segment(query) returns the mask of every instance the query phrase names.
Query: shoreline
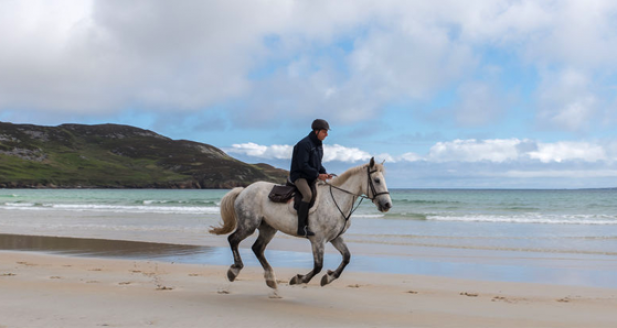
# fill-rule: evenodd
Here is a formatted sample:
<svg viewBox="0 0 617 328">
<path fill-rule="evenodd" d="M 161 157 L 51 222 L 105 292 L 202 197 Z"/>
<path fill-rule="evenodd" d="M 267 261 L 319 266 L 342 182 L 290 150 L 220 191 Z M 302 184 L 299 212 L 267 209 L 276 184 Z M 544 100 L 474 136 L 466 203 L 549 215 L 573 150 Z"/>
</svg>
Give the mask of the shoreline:
<svg viewBox="0 0 617 328">
<path fill-rule="evenodd" d="M 247 265 L 233 284 L 224 277 L 228 266 L 201 265 L 138 260 L 127 260 L 78 257 L 10 251 L 1 251 L 0 256 L 0 285 L 3 291 L 0 301 L 0 327 L 153 327 L 233 327 L 238 326 L 267 327 L 487 327 L 613 327 L 617 319 L 617 289 L 548 285 L 544 284 L 479 281 L 418 275 L 348 272 L 328 286 L 320 287 L 318 276 L 307 285 L 291 286 L 285 282 L 303 268 L 276 268 L 278 287 L 276 294 L 265 285 L 261 268 Z"/>
<path fill-rule="evenodd" d="M 538 283 L 559 286 L 575 286 L 609 288 L 617 289 L 617 283 L 614 279 L 614 275 L 617 270 L 617 259 L 611 256 L 580 257 L 561 254 L 520 254 L 505 252 L 418 248 L 412 253 L 402 254 L 410 248 L 400 249 L 391 246 L 358 244 L 349 243 L 352 254 L 352 260 L 343 275 L 349 272 L 385 274 L 405 274 L 452 278 L 461 278 L 478 281 L 531 283 Z M 167 262 L 195 265 L 210 265 L 227 267 L 234 261 L 231 252 L 224 243 L 197 245 L 124 240 L 8 234 L 0 234 L 0 251 L 63 255 L 73 257 Z M 313 264 L 308 240 L 280 238 L 265 253 L 274 270 L 294 268 L 310 271 Z M 240 250 L 245 266 L 262 269 L 250 248 L 252 241 L 249 237 L 241 246 Z M 324 260 L 324 271 L 336 268 L 340 262 L 340 255 L 329 245 Z M 373 248 L 369 253 L 367 247 Z"/>
</svg>

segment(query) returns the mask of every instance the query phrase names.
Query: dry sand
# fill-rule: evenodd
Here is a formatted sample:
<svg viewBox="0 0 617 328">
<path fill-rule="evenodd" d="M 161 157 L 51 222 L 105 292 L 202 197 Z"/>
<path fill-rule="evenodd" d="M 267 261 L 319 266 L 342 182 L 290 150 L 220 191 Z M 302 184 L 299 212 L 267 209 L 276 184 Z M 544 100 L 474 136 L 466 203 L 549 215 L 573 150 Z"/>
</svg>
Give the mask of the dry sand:
<svg viewBox="0 0 617 328">
<path fill-rule="evenodd" d="M 226 281 L 226 267 L 58 256 L 24 252 L 0 252 L 0 327 L 285 327 L 613 327 L 617 327 L 617 290 L 581 287 L 462 280 L 447 278 L 405 275 L 345 272 L 340 279 L 325 287 L 318 286 L 321 274 L 306 286 L 289 286 L 286 282 L 292 276 L 307 269 L 276 269 L 280 284 L 276 294 L 265 285 L 261 268 L 246 267 L 235 283 Z"/>
</svg>

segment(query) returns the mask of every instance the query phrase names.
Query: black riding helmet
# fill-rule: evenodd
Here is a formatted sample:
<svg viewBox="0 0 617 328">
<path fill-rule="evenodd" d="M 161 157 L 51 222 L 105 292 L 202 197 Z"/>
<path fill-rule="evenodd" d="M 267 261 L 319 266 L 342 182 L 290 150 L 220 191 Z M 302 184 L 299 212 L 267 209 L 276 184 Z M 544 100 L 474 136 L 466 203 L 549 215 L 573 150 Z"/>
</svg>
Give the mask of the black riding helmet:
<svg viewBox="0 0 617 328">
<path fill-rule="evenodd" d="M 328 122 L 322 119 L 317 119 L 313 121 L 311 127 L 313 131 L 322 130 L 330 130 L 330 128 Z"/>
</svg>

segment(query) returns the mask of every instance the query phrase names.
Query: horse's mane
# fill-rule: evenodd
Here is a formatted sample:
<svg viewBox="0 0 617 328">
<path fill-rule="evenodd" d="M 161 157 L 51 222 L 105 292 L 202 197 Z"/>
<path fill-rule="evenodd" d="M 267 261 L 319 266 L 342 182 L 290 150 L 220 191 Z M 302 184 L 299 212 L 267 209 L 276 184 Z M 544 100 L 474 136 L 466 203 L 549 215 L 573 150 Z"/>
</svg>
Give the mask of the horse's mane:
<svg viewBox="0 0 617 328">
<path fill-rule="evenodd" d="M 340 186 L 344 184 L 350 177 L 361 172 L 366 172 L 368 164 L 364 164 L 353 168 L 351 168 L 344 172 L 340 175 L 331 181 L 331 184 L 335 186 Z M 384 173 L 385 171 L 384 166 L 381 164 L 375 164 L 373 168 L 373 170 Z"/>
</svg>

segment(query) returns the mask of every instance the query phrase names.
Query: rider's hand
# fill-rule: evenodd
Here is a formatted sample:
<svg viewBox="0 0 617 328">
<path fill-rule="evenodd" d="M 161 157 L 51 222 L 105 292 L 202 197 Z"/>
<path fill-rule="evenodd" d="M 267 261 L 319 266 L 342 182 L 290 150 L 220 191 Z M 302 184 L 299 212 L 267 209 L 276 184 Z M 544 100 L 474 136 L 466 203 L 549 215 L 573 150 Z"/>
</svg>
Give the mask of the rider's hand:
<svg viewBox="0 0 617 328">
<path fill-rule="evenodd" d="M 319 174 L 319 175 L 318 179 L 324 181 L 325 181 L 331 178 L 331 175 L 327 174 Z"/>
</svg>

